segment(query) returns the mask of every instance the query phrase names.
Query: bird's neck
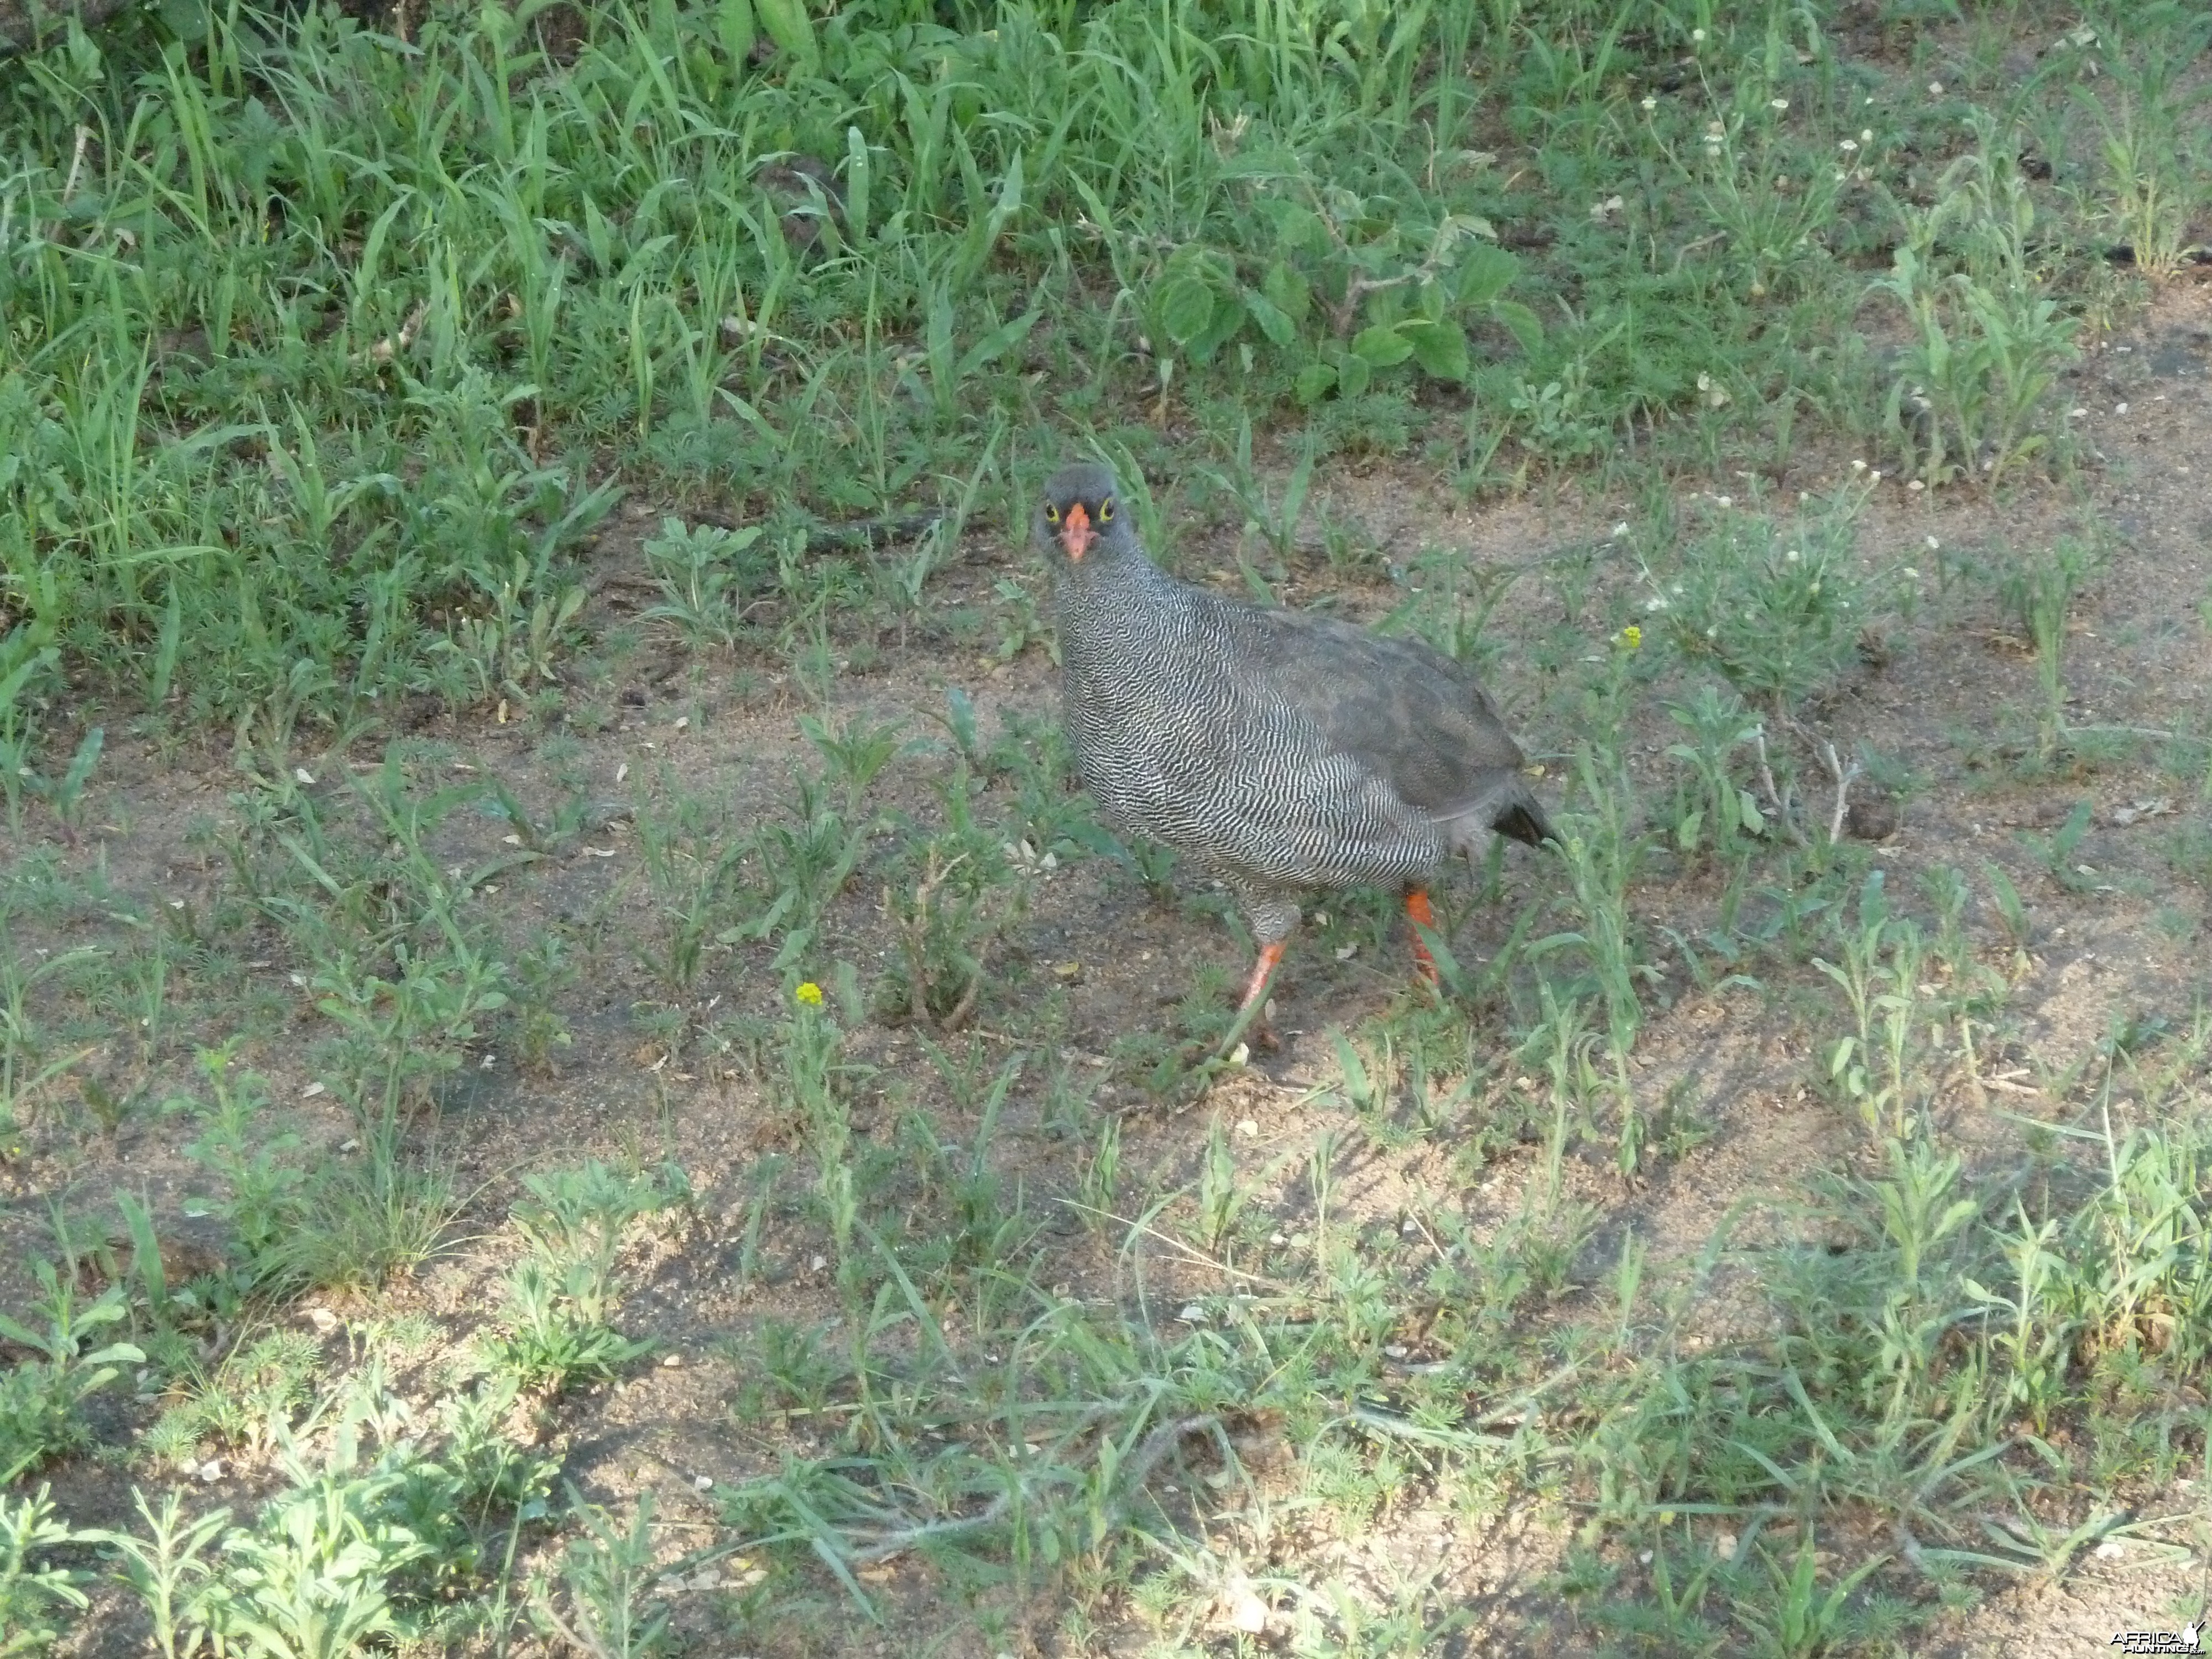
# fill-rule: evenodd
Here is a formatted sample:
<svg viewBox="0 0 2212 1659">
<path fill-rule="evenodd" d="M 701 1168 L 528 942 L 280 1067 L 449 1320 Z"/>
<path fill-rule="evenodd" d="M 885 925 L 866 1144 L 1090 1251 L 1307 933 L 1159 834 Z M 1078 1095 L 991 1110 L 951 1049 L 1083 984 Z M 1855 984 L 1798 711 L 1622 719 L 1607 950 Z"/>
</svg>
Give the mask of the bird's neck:
<svg viewBox="0 0 2212 1659">
<path fill-rule="evenodd" d="M 1063 610 L 1093 612 L 1153 610 L 1176 604 L 1187 592 L 1184 586 L 1162 570 L 1139 548 L 1097 548 L 1079 562 L 1056 561 L 1052 570 L 1056 594 Z"/>
</svg>

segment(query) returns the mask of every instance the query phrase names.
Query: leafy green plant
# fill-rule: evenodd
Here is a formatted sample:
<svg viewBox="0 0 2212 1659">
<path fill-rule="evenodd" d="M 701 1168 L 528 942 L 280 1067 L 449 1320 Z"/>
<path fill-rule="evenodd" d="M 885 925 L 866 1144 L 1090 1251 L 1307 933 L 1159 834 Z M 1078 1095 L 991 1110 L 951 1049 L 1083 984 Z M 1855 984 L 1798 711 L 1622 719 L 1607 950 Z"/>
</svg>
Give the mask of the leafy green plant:
<svg viewBox="0 0 2212 1659">
<path fill-rule="evenodd" d="M 572 1541 L 560 1564 L 559 1575 L 565 1595 L 566 1613 L 543 1593 L 533 1606 L 538 1618 L 577 1650 L 608 1659 L 647 1659 L 668 1647 L 669 1609 L 653 1604 L 651 1591 L 656 1577 L 651 1493 L 642 1493 L 629 1526 L 619 1527 L 569 1488 L 570 1514 L 584 1525 L 587 1536 Z"/>
<path fill-rule="evenodd" d="M 679 1170 L 622 1176 L 595 1159 L 579 1169 L 526 1177 L 529 1198 L 515 1206 L 514 1220 L 529 1250 L 510 1273 L 501 1330 L 486 1340 L 485 1353 L 492 1364 L 520 1386 L 554 1397 L 576 1382 L 608 1377 L 650 1349 L 652 1344 L 623 1338 L 611 1323 L 620 1291 L 614 1273 L 619 1250 L 630 1224 L 669 1207 L 689 1189 Z"/>
<path fill-rule="evenodd" d="M 2015 838 L 2041 862 L 2052 881 L 2065 891 L 2077 893 L 2090 891 L 2097 885 L 2097 871 L 2080 862 L 2076 855 L 2094 822 L 2094 803 L 2086 798 L 2076 804 L 2062 823 L 2047 836 L 2025 830 L 2015 831 Z"/>
<path fill-rule="evenodd" d="M 800 780 L 793 822 L 764 823 L 757 833 L 753 847 L 770 886 L 756 915 L 720 935 L 725 943 L 781 938 L 772 970 L 780 972 L 799 963 L 815 944 L 829 905 L 844 890 L 865 857 L 875 826 L 870 823 L 854 824 L 823 799 L 823 786 L 817 779 Z"/>
<path fill-rule="evenodd" d="M 2000 596 L 2034 646 L 2039 683 L 2038 754 L 2046 763 L 2056 753 L 2065 735 L 2064 647 L 2069 615 L 2081 587 L 2097 563 L 2094 548 L 2080 539 L 2061 537 L 2049 549 L 2021 557 L 2003 572 L 1999 580 Z"/>
<path fill-rule="evenodd" d="M 100 959 L 102 953 L 90 946 L 61 951 L 32 962 L 18 946 L 4 908 L 0 908 L 0 1134 L 12 1136 L 35 1117 L 44 1090 L 87 1059 L 88 1050 L 78 1049 L 49 1058 L 50 1042 L 31 1006 L 33 994 L 46 981 L 60 980 Z"/>
<path fill-rule="evenodd" d="M 64 834 L 73 842 L 82 825 L 84 807 L 83 791 L 98 761 L 104 744 L 104 728 L 96 726 L 87 732 L 64 771 L 58 777 L 48 778 L 19 767 L 25 789 L 50 807 Z"/>
<path fill-rule="evenodd" d="M 1763 836 L 1770 826 L 1754 793 L 1739 781 L 1734 769 L 1735 753 L 1761 734 L 1761 724 L 1736 697 L 1705 684 L 1692 700 L 1666 703 L 1668 717 L 1687 733 L 1689 740 L 1668 745 L 1667 755 L 1683 763 L 1690 775 L 1688 792 L 1676 814 L 1674 833 L 1675 844 L 1686 854 L 1709 845 L 1716 855 L 1726 859 L 1737 852 L 1747 836 Z"/>
<path fill-rule="evenodd" d="M 533 1257 L 518 1263 L 508 1276 L 501 1329 L 484 1341 L 486 1360 L 520 1387 L 551 1399 L 576 1383 L 607 1379 L 652 1349 L 652 1343 L 625 1338 L 606 1321 L 608 1291 L 581 1261 L 555 1264 Z"/>
<path fill-rule="evenodd" d="M 692 646 L 733 646 L 744 635 L 745 615 L 754 595 L 773 573 L 764 551 L 755 551 L 763 531 L 757 525 L 734 530 L 704 525 L 690 525 L 676 517 L 663 520 L 660 535 L 647 539 L 642 549 L 663 598 L 644 612 L 647 617 L 672 621 Z"/>
<path fill-rule="evenodd" d="M 30 1266 L 40 1292 L 36 1316 L 40 1322 L 29 1326 L 0 1313 L 0 1338 L 40 1355 L 0 1375 L 0 1485 L 9 1483 L 41 1463 L 88 1443 L 90 1433 L 81 1415 L 83 1403 L 120 1376 L 122 1365 L 144 1364 L 146 1353 L 133 1342 L 114 1341 L 86 1352 L 87 1340 L 101 1328 L 123 1322 L 130 1316 L 125 1289 L 113 1284 L 88 1304 L 79 1306 L 76 1285 L 49 1261 L 34 1258 Z"/>
<path fill-rule="evenodd" d="M 104 1541 L 105 1534 L 76 1530 L 56 1514 L 46 1486 L 26 1498 L 0 1494 L 0 1655 L 15 1656 L 46 1652 L 65 1632 L 57 1618 L 64 1609 L 82 1610 L 89 1604 L 82 1585 L 84 1575 L 41 1559 L 48 1552 L 72 1545 Z"/>
<path fill-rule="evenodd" d="M 1485 220 L 1437 211 L 1420 199 L 1323 188 L 1290 152 L 1254 158 L 1244 173 L 1254 183 L 1248 244 L 1187 243 L 1162 260 L 1147 287 L 1146 312 L 1156 333 L 1194 364 L 1206 365 L 1224 348 L 1246 337 L 1281 356 L 1300 398 L 1310 404 L 1332 393 L 1358 398 L 1382 375 L 1411 363 L 1433 380 L 1462 382 L 1469 373 L 1466 320 L 1497 313 L 1528 337 L 1541 333 L 1533 313 L 1504 297 L 1517 268 Z"/>
<path fill-rule="evenodd" d="M 1863 496 L 1847 486 L 1814 513 L 1785 526 L 1755 514 L 1727 510 L 1686 554 L 1682 568 L 1656 594 L 1668 631 L 1686 657 L 1709 662 L 1746 700 L 1787 721 L 1802 702 L 1827 686 L 1851 659 L 1862 629 L 1873 618 L 1853 555 L 1852 519 Z"/>
<path fill-rule="evenodd" d="M 1832 916 L 1840 963 L 1816 957 L 1814 964 L 1845 992 L 1856 1030 L 1826 1046 L 1822 1055 L 1821 1083 L 1856 1111 L 1869 1135 L 1908 1138 L 1929 1090 L 1917 1066 L 1927 1020 L 1919 990 L 1926 949 L 1917 926 L 1890 913 L 1881 871 L 1870 873 L 1860 890 L 1853 921 L 1847 926 L 1839 908 Z"/>
<path fill-rule="evenodd" d="M 2104 98 L 2094 97 L 2086 86 L 2076 92 L 2100 130 L 2106 219 L 2123 240 L 2136 268 L 2155 281 L 2171 278 L 2184 264 L 2189 231 L 2209 199 L 2203 162 L 2202 88 L 2177 83 L 2177 70 L 2201 53 L 2207 37 L 2204 19 L 2154 8 L 2139 34 L 2124 17 L 2111 20 L 2118 36 L 2109 58 L 2112 91 Z"/>
<path fill-rule="evenodd" d="M 2028 186 L 1995 132 L 1984 123 L 1977 149 L 1952 163 L 1937 185 L 1935 204 L 1924 211 L 1905 211 L 1905 237 L 1895 252 L 1892 273 L 1873 286 L 1904 307 L 1912 329 L 1911 342 L 1889 395 L 1885 422 L 1917 478 L 1932 488 L 1966 476 L 1994 486 L 2008 471 L 2050 446 L 2046 402 L 2062 366 L 2074 356 L 2077 323 L 2046 290 L 2029 252 L 2035 213 Z M 1965 251 L 1947 259 L 1943 250 L 1956 243 Z"/>
<path fill-rule="evenodd" d="M 151 1624 L 154 1649 L 165 1659 L 191 1659 L 207 1650 L 206 1603 L 217 1565 L 212 1552 L 228 1529 L 232 1511 L 222 1507 L 186 1519 L 179 1492 L 167 1492 L 157 1515 L 142 1492 L 134 1490 L 133 1500 L 145 1533 L 117 1532 L 107 1540 L 121 1556 L 123 1576 L 139 1599 Z"/>
</svg>

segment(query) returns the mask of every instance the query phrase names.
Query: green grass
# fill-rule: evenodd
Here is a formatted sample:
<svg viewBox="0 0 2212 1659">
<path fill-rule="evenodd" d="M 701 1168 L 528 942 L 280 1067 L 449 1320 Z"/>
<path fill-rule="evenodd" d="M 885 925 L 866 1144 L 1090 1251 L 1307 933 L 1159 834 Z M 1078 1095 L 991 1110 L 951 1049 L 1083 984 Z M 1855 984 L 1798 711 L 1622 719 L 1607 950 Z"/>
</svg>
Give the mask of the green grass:
<svg viewBox="0 0 2212 1659">
<path fill-rule="evenodd" d="M 2066 375 L 2181 270 L 2205 198 L 2201 10 L 1518 0 L 1115 0 L 1115 4 L 654 3 L 376 12 L 161 8 L 0 64 L 0 1156 L 49 1182 L 0 1389 L 0 1653 L 47 1649 L 102 1595 L 159 1653 L 826 1651 L 1431 1654 L 1508 1641 L 1608 1653 L 1900 1654 L 2013 1585 L 2197 1560 L 2212 1273 L 2211 1024 L 2166 981 L 2083 1043 L 2054 1039 L 2026 998 L 2054 930 L 2140 888 L 2104 796 L 2206 793 L 2207 736 L 2073 718 L 2080 617 L 2124 548 L 2089 507 Z M 1480 905 L 1440 892 L 1439 993 L 1370 995 L 1398 923 L 1376 896 L 1332 896 L 1291 958 L 1300 1006 L 1367 1006 L 1305 1042 L 1321 1070 L 1293 1098 L 1201 1061 L 1228 1025 L 1224 969 L 1139 939 L 1216 942 L 1220 901 L 1099 824 L 1042 708 L 1051 617 L 1021 549 L 1036 477 L 1068 453 L 1114 459 L 1150 544 L 1187 575 L 1384 616 L 1504 683 L 1540 740 L 1562 853 L 1476 872 Z M 1838 706 L 1864 662 L 1958 650 L 1995 617 L 2034 665 L 1966 739 L 1896 760 L 1851 744 Z M 1653 1218 L 1746 1109 L 1679 1036 L 1698 1010 L 1766 1045 L 1760 1079 L 1821 1113 L 1819 1142 L 1685 1229 Z M 2073 817 L 1885 866 L 1844 831 L 1854 804 L 1962 786 L 2065 784 Z M 677 1519 L 646 1474 L 568 1461 L 660 1372 L 716 1364 Z M 1379 526 L 1346 483 L 1487 512 L 1532 502 L 1570 526 L 1510 567 Z M 2014 515 L 1971 556 L 1872 524 L 1898 501 Z M 1548 1540 L 1509 1607 L 1474 1606 L 1481 1540 L 1507 1521 Z M 2160 928 L 2184 939 L 2212 873 L 2193 820 L 2165 844 Z M 472 1161 L 538 1107 L 591 1145 L 532 1143 L 523 1169 Z M 735 708 L 782 747 L 707 761 L 683 743 Z M 178 1201 L 136 1195 L 125 1152 L 167 1158 Z M 143 757 L 216 788 L 187 815 Z M 674 1309 L 727 1291 L 682 1352 Z"/>
</svg>

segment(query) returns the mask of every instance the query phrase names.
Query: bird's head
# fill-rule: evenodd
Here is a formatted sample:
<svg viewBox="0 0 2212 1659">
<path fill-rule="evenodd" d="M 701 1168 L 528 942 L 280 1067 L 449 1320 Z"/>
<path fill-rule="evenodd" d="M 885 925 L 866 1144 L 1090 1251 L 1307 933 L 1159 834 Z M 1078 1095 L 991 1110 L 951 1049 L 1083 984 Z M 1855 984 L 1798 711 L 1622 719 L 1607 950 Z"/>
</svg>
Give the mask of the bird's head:
<svg viewBox="0 0 2212 1659">
<path fill-rule="evenodd" d="M 1077 565 L 1100 551 L 1121 551 L 1135 545 L 1116 478 L 1110 467 L 1083 462 L 1061 467 L 1046 482 L 1036 515 L 1036 532 L 1040 545 Z"/>
</svg>

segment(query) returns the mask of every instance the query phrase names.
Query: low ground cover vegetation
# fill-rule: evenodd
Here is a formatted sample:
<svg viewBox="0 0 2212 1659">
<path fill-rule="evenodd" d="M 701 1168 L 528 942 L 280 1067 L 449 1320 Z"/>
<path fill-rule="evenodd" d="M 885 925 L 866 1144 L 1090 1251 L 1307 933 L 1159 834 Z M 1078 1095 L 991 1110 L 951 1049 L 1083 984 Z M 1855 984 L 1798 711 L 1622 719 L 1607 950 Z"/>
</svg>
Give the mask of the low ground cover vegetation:
<svg viewBox="0 0 2212 1659">
<path fill-rule="evenodd" d="M 0 1653 L 222 1654 L 1975 1654 L 2203 1622 L 2212 1328 L 2212 17 L 2188 4 L 1218 0 L 317 4 L 156 6 L 0 62 Z M 1152 555 L 1188 579 L 1418 635 L 1483 672 L 1528 744 L 1561 839 L 1440 888 L 1434 988 L 1408 976 L 1395 894 L 1337 896 L 1310 912 L 1275 994 L 1279 1049 L 1219 1064 L 1249 946 L 1226 893 L 1103 825 L 1072 775 L 1030 510 L 1044 473 L 1083 454 L 1114 463 Z"/>
</svg>

